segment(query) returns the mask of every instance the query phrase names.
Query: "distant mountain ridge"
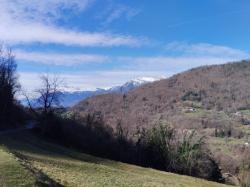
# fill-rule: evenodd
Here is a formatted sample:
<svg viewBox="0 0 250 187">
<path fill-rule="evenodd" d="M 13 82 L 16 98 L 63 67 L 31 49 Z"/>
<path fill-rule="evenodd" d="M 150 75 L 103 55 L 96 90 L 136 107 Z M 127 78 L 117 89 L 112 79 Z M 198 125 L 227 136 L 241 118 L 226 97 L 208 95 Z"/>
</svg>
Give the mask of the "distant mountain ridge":
<svg viewBox="0 0 250 187">
<path fill-rule="evenodd" d="M 154 82 L 154 81 L 162 79 L 163 77 L 158 78 L 148 77 L 141 77 L 129 81 L 123 84 L 118 86 L 114 86 L 110 88 L 96 88 L 98 89 L 92 91 L 88 90 L 84 91 L 65 91 L 60 93 L 61 101 L 61 105 L 64 107 L 70 107 L 75 105 L 79 102 L 91 97 L 94 96 L 105 94 L 114 93 L 126 93 L 132 90 L 148 83 Z M 27 103 L 26 99 L 22 99 L 24 100 L 21 100 L 21 103 L 26 106 L 28 104 Z M 37 99 L 32 99 L 31 102 L 35 103 L 35 100 Z"/>
<path fill-rule="evenodd" d="M 62 103 L 61 101 L 62 106 L 66 107 L 70 107 L 76 104 L 81 101 L 93 96 L 102 95 L 100 94 L 117 93 L 127 93 L 127 92 L 132 90 L 145 84 L 153 82 L 157 80 L 159 80 L 159 78 L 147 77 L 140 77 L 142 78 L 137 78 L 127 82 L 122 85 L 109 88 L 105 89 L 101 88 L 97 88 L 96 90 L 92 91 L 83 91 L 67 92 L 63 92 L 62 95 Z"/>
</svg>

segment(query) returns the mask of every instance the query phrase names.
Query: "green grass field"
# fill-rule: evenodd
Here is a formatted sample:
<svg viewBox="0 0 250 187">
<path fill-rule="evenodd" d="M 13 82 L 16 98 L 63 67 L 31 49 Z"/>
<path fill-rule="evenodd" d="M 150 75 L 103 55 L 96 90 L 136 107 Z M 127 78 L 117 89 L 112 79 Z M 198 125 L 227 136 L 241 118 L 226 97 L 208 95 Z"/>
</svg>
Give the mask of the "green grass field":
<svg viewBox="0 0 250 187">
<path fill-rule="evenodd" d="M 36 186 L 39 184 L 45 186 L 54 186 L 91 187 L 107 186 L 110 187 L 114 186 L 123 187 L 141 186 L 146 187 L 161 187 L 165 186 L 170 187 L 222 187 L 226 185 L 216 183 L 204 180 L 155 170 L 122 163 L 99 158 L 84 154 L 47 142 L 28 132 L 22 132 L 5 135 L 0 135 L 0 186 L 12 187 L 25 186 Z"/>
<path fill-rule="evenodd" d="M 36 181 L 34 176 L 28 171 L 23 168 L 17 160 L 13 155 L 9 153 L 5 150 L 4 149 L 0 149 L 0 185 L 1 187 L 16 186 L 34 186 L 35 182 Z"/>
</svg>

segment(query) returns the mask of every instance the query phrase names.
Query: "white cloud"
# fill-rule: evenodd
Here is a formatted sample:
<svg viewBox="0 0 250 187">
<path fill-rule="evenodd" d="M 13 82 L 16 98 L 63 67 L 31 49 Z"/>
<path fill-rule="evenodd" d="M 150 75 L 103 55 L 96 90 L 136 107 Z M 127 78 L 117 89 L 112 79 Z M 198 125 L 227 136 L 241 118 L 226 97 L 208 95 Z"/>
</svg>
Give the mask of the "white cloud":
<svg viewBox="0 0 250 187">
<path fill-rule="evenodd" d="M 180 55 L 189 56 L 194 56 L 213 57 L 232 58 L 249 58 L 249 54 L 248 53 L 238 49 L 236 49 L 229 47 L 220 45 L 216 45 L 205 43 L 196 43 L 194 44 L 182 42 L 173 42 L 166 45 L 166 50 L 167 50 L 171 52 L 179 52 L 182 54 Z"/>
<path fill-rule="evenodd" d="M 242 60 L 238 58 L 232 58 L 224 57 L 226 58 L 212 57 L 179 57 L 159 56 L 155 56 L 153 57 L 119 57 L 119 62 L 123 64 L 122 68 L 125 69 L 135 69 L 143 71 L 164 71 L 168 72 L 170 71 L 176 73 L 196 67 L 204 65 L 222 64 L 224 63 Z"/>
<path fill-rule="evenodd" d="M 28 52 L 20 50 L 16 50 L 14 53 L 18 61 L 25 61 L 46 64 L 51 65 L 70 66 L 79 64 L 96 63 L 100 63 L 115 62 L 116 67 L 120 67 L 121 69 L 125 69 L 129 70 L 134 69 L 146 70 L 150 70 L 171 69 L 180 69 L 186 68 L 186 69 L 202 65 L 206 65 L 219 64 L 231 61 L 236 61 L 241 59 L 236 58 L 232 58 L 224 57 L 226 58 L 206 57 L 171 57 L 167 56 L 139 57 L 133 57 L 125 56 L 121 57 L 109 56 L 93 54 L 84 54 L 80 53 L 72 54 L 59 53 L 37 52 Z"/>
<path fill-rule="evenodd" d="M 218 64 L 225 63 L 233 60 L 233 59 L 225 57 L 225 58 L 206 57 L 168 57 L 164 58 L 161 57 L 157 58 L 156 57 L 156 62 L 163 63 L 168 63 L 168 65 L 180 65 L 189 64 L 193 66 L 203 65 L 207 65 Z M 152 58 L 148 59 L 148 63 L 153 63 L 154 59 L 150 59 Z M 142 59 L 137 59 L 140 60 Z"/>
<path fill-rule="evenodd" d="M 24 20 L 22 21 L 28 20 L 32 20 L 42 22 L 50 22 L 63 17 L 63 11 L 67 10 L 71 10 L 75 12 L 79 12 L 84 10 L 94 1 L 92 0 L 0 0 L 2 10 L 6 11 L 10 13 L 12 18 L 15 19 Z"/>
<path fill-rule="evenodd" d="M 51 20 L 58 19 L 58 17 L 63 17 L 63 10 L 68 8 L 73 12 L 79 10 L 84 10 L 90 1 L 84 0 L 83 1 L 77 0 L 70 1 L 68 0 L 57 0 L 53 1 L 45 0 L 42 1 L 38 0 L 33 1 L 27 0 L 15 0 L 11 1 L 7 0 L 0 0 L 0 40 L 9 44 L 26 44 L 33 43 L 58 44 L 65 45 L 88 46 L 96 46 L 100 47 L 107 46 L 137 46 L 141 44 L 143 39 L 138 39 L 131 36 L 106 33 L 88 32 L 72 30 L 59 27 Z"/>
<path fill-rule="evenodd" d="M 203 65 L 221 64 L 228 62 L 237 61 L 249 58 L 250 56 L 249 54 L 243 51 L 225 46 L 221 46 L 208 44 L 199 44 L 187 45 L 176 43 L 170 43 L 167 48 L 174 51 L 180 51 L 182 55 L 172 56 L 168 55 L 158 56 L 113 56 L 93 54 L 76 53 L 72 54 L 59 53 L 37 52 L 30 52 L 19 50 L 14 51 L 16 56 L 17 60 L 29 61 L 38 63 L 59 65 L 64 66 L 69 66 L 78 64 L 91 63 L 100 63 L 113 62 L 113 69 L 130 70 L 150 71 L 152 70 L 156 71 L 167 70 L 167 71 L 171 70 L 176 72 L 195 67 Z"/>
<path fill-rule="evenodd" d="M 107 46 L 123 46 L 121 45 L 130 46 L 136 46 L 141 43 L 136 39 L 130 36 L 115 35 L 103 33 L 95 33 L 79 32 L 63 29 L 56 27 L 50 26 L 46 26 L 42 24 L 30 23 L 25 25 L 25 24 L 14 23 L 12 26 L 8 22 L 6 26 L 4 23 L 0 25 L 0 34 L 1 38 L 5 43 L 16 44 L 34 43 L 35 42 L 49 44 L 75 45 L 80 46 L 96 46 L 100 47 Z"/>
<path fill-rule="evenodd" d="M 132 8 L 131 7 L 120 4 L 116 5 L 113 4 L 109 9 L 108 14 L 107 12 L 107 17 L 105 19 L 103 23 L 104 25 L 109 24 L 114 21 L 122 17 L 123 17 L 128 20 L 129 20 L 133 17 L 137 15 L 140 11 L 136 9 Z"/>
<path fill-rule="evenodd" d="M 90 54 L 65 54 L 55 53 L 35 52 L 28 52 L 20 50 L 15 50 L 14 53 L 18 61 L 26 61 L 38 63 L 58 65 L 64 66 L 68 66 L 86 63 L 100 63 L 108 61 L 109 58 L 107 56 Z"/>
</svg>

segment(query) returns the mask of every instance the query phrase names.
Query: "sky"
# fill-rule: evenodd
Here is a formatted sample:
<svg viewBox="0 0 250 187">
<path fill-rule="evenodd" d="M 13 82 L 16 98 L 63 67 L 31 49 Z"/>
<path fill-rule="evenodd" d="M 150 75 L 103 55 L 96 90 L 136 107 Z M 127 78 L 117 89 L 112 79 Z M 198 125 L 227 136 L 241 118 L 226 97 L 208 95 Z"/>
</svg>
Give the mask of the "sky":
<svg viewBox="0 0 250 187">
<path fill-rule="evenodd" d="M 4 45 L 11 47 L 15 55 L 18 66 L 19 79 L 23 89 L 30 91 L 36 89 L 40 83 L 39 76 L 44 73 L 58 76 L 64 80 L 64 88 L 69 91 L 80 90 L 93 90 L 97 88 L 105 88 L 120 84 L 135 78 L 148 76 L 153 77 L 167 77 L 185 70 L 202 65 L 220 64 L 245 59 L 250 59 L 250 0 L 159 0 L 155 1 L 151 0 L 0 0 L 0 42 Z"/>
</svg>

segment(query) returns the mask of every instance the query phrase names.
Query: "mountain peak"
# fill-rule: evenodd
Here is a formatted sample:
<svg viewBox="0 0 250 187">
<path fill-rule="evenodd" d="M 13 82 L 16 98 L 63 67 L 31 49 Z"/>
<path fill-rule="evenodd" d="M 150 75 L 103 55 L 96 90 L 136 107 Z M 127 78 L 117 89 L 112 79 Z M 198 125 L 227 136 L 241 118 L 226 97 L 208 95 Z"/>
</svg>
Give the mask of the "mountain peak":
<svg viewBox="0 0 250 187">
<path fill-rule="evenodd" d="M 67 91 L 63 93 L 63 98 L 62 105 L 68 107 L 68 106 L 72 106 L 76 104 L 80 101 L 84 100 L 90 97 L 103 94 L 114 93 L 126 93 L 145 84 L 153 82 L 162 78 L 144 77 L 140 77 L 135 79 L 134 79 L 127 82 L 121 85 L 112 87 L 110 88 L 96 88 L 95 90 L 91 91 L 85 91 L 67 92 Z"/>
<path fill-rule="evenodd" d="M 159 78 L 147 77 L 141 77 L 131 80 L 120 86 L 116 86 L 112 87 L 109 89 L 107 90 L 111 92 L 125 93 L 136 88 L 145 84 L 153 82 L 157 80 L 159 80 Z"/>
</svg>

